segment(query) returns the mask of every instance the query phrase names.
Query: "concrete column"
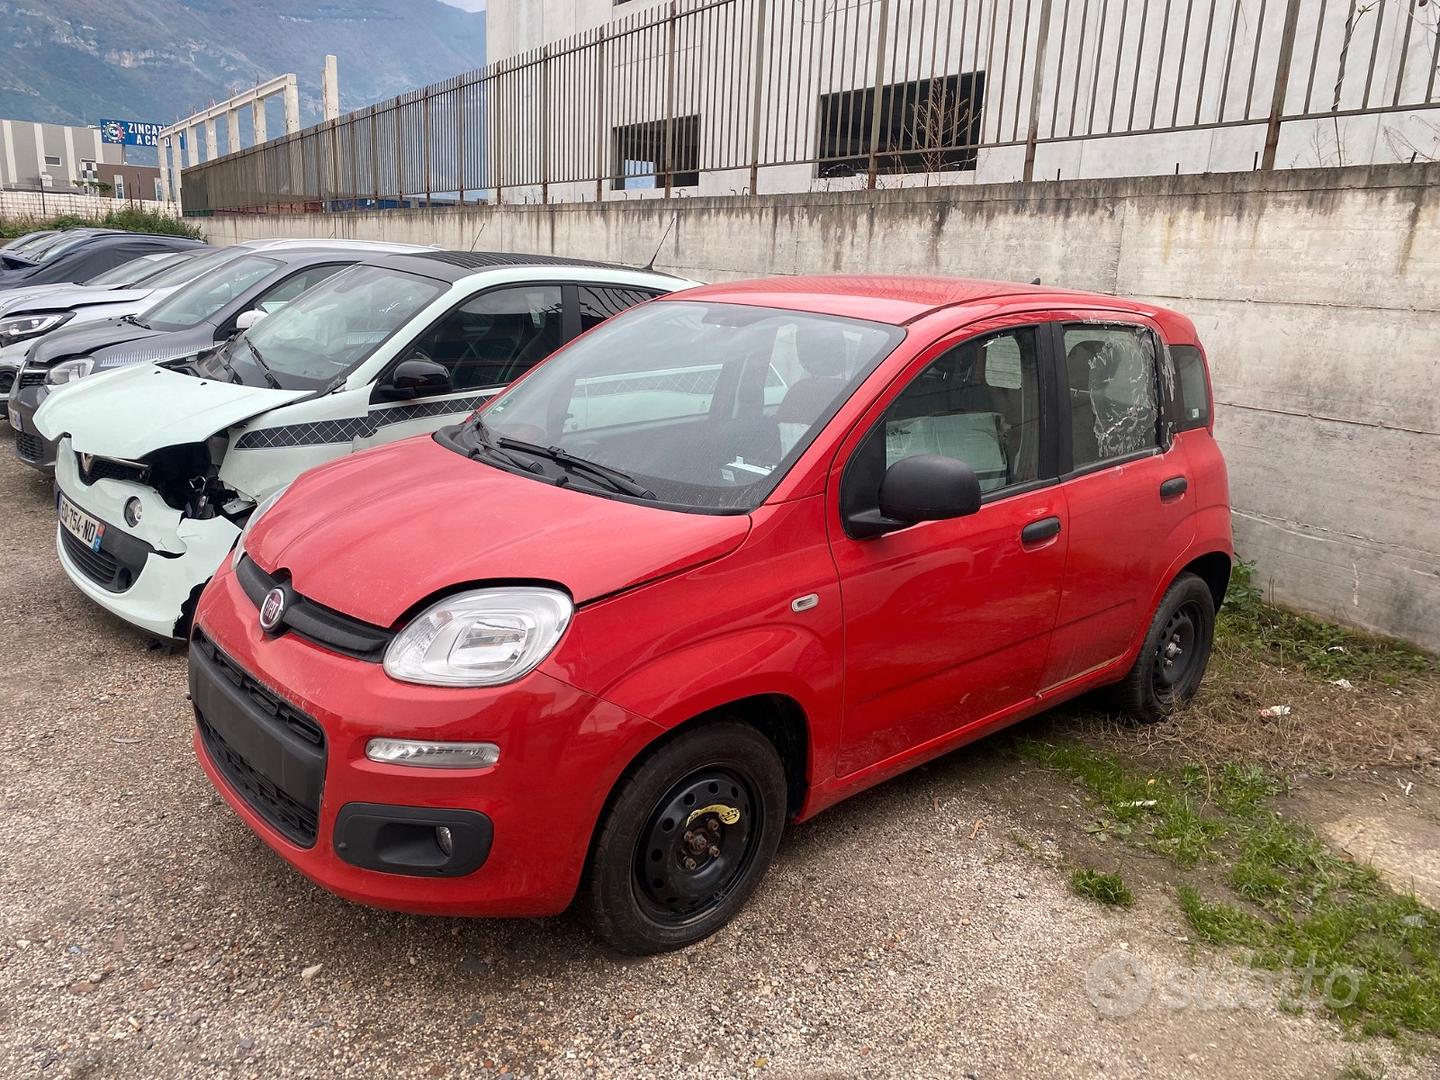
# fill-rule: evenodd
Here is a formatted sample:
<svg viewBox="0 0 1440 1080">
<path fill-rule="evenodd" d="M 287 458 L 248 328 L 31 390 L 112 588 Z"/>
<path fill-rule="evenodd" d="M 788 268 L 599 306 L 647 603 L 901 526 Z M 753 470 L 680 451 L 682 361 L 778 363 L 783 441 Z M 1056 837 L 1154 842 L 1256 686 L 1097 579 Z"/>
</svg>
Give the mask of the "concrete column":
<svg viewBox="0 0 1440 1080">
<path fill-rule="evenodd" d="M 199 147 L 200 127 L 191 127 L 185 131 L 183 136 L 186 146 L 186 161 L 189 166 L 195 166 L 199 164 Z"/>
<path fill-rule="evenodd" d="M 216 120 L 211 118 L 204 123 L 205 139 L 205 159 L 209 161 L 219 156 L 218 149 L 218 140 Z"/>
<path fill-rule="evenodd" d="M 232 109 L 227 114 L 227 153 L 238 153 L 241 149 L 240 124 L 240 110 Z"/>
<path fill-rule="evenodd" d="M 322 83 L 323 111 L 325 120 L 335 120 L 340 116 L 338 81 L 338 61 L 336 56 L 332 54 L 326 54 Z"/>
<path fill-rule="evenodd" d="M 18 184 L 19 180 L 15 157 L 15 148 L 11 120 L 0 120 L 0 133 L 3 133 L 4 152 L 3 159 L 3 171 L 0 171 L 0 183 Z"/>
<path fill-rule="evenodd" d="M 170 137 L 162 137 L 157 148 L 159 156 L 159 179 L 161 187 L 161 200 L 163 204 L 168 204 L 171 200 L 169 173 L 170 169 Z"/>
<path fill-rule="evenodd" d="M 267 125 L 265 103 L 263 99 L 257 99 L 251 103 L 253 134 L 253 144 L 258 145 L 268 140 L 267 131 Z"/>
<path fill-rule="evenodd" d="M 300 131 L 300 111 L 297 82 L 293 74 L 286 77 L 286 83 L 283 93 L 285 130 L 287 135 Z"/>
<path fill-rule="evenodd" d="M 74 182 L 81 174 L 77 167 L 76 152 L 73 136 L 73 128 L 67 125 L 63 128 L 64 156 L 64 166 L 66 170 L 68 185 L 67 189 L 71 191 L 79 190 L 74 186 Z"/>
</svg>

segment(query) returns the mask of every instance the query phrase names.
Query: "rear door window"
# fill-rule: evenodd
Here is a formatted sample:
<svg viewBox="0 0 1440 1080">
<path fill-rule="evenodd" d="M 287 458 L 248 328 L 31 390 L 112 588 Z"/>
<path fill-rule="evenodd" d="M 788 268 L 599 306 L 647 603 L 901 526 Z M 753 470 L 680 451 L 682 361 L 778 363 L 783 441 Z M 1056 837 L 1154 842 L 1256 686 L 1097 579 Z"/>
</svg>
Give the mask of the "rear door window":
<svg viewBox="0 0 1440 1080">
<path fill-rule="evenodd" d="M 581 285 L 578 289 L 578 301 L 581 333 L 628 308 L 661 295 L 651 290 L 614 286 L 599 286 Z"/>
<path fill-rule="evenodd" d="M 1070 417 L 1071 468 L 1078 470 L 1159 447 L 1160 417 L 1155 335 L 1141 326 L 1071 325 L 1063 327 L 1066 391 Z"/>
</svg>

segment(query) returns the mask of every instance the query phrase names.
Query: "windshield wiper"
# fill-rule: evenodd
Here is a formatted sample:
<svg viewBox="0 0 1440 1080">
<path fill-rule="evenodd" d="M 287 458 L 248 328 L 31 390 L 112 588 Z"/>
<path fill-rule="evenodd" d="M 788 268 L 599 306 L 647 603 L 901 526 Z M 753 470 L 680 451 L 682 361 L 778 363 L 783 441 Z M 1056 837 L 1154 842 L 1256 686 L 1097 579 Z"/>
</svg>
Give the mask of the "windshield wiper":
<svg viewBox="0 0 1440 1080">
<path fill-rule="evenodd" d="M 638 483 L 628 474 L 585 458 L 572 455 L 559 447 L 545 447 L 535 444 L 502 436 L 498 440 L 498 445 L 543 457 L 555 462 L 564 468 L 586 473 L 607 483 L 614 490 L 633 497 L 653 500 L 657 497 L 654 492 Z"/>
<path fill-rule="evenodd" d="M 275 389 L 283 388 L 270 367 L 264 360 L 259 350 L 247 339 L 245 343 L 257 365 L 261 370 L 268 384 Z"/>
<path fill-rule="evenodd" d="M 133 314 L 126 314 L 120 318 L 120 322 L 127 322 L 143 329 L 152 329 L 151 327 L 139 320 L 137 316 Z"/>
<path fill-rule="evenodd" d="M 531 473 L 539 473 L 540 469 L 538 462 L 527 462 L 506 451 L 496 444 L 493 437 L 480 418 L 476 416 L 473 423 L 473 429 L 477 444 L 475 448 L 468 456 L 473 460 L 483 453 L 489 454 L 502 460 L 516 468 Z"/>
<path fill-rule="evenodd" d="M 228 374 L 232 382 L 237 384 L 242 383 L 242 379 L 229 362 L 226 356 L 224 348 L 214 351 L 214 357 Z"/>
</svg>

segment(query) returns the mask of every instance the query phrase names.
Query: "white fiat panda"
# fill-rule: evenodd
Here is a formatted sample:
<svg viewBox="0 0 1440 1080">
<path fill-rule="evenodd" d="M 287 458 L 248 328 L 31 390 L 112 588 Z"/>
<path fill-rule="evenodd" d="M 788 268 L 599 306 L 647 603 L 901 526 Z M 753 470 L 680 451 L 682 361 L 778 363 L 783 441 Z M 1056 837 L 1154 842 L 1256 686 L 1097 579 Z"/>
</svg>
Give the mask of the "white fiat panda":
<svg viewBox="0 0 1440 1080">
<path fill-rule="evenodd" d="M 142 364 L 78 381 L 47 398 L 34 419 L 43 437 L 60 441 L 56 462 L 58 556 L 67 575 L 91 600 L 144 631 L 166 638 L 185 637 L 200 591 L 232 549 L 253 510 L 308 468 L 347 454 L 453 424 L 565 342 L 621 310 L 696 283 L 661 273 L 546 256 L 438 251 L 375 258 L 341 271 L 216 349 L 159 363 Z"/>
</svg>

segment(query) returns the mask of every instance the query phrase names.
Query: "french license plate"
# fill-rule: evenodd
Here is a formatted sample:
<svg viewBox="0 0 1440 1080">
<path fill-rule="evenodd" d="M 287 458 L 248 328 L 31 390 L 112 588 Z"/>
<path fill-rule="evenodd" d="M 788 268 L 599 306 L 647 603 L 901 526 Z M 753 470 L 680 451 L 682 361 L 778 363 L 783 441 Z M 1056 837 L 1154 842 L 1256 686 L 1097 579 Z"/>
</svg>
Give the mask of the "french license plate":
<svg viewBox="0 0 1440 1080">
<path fill-rule="evenodd" d="M 97 553 L 101 550 L 105 527 L 101 522 L 82 511 L 62 495 L 59 496 L 58 509 L 60 523 L 66 530 Z"/>
</svg>

